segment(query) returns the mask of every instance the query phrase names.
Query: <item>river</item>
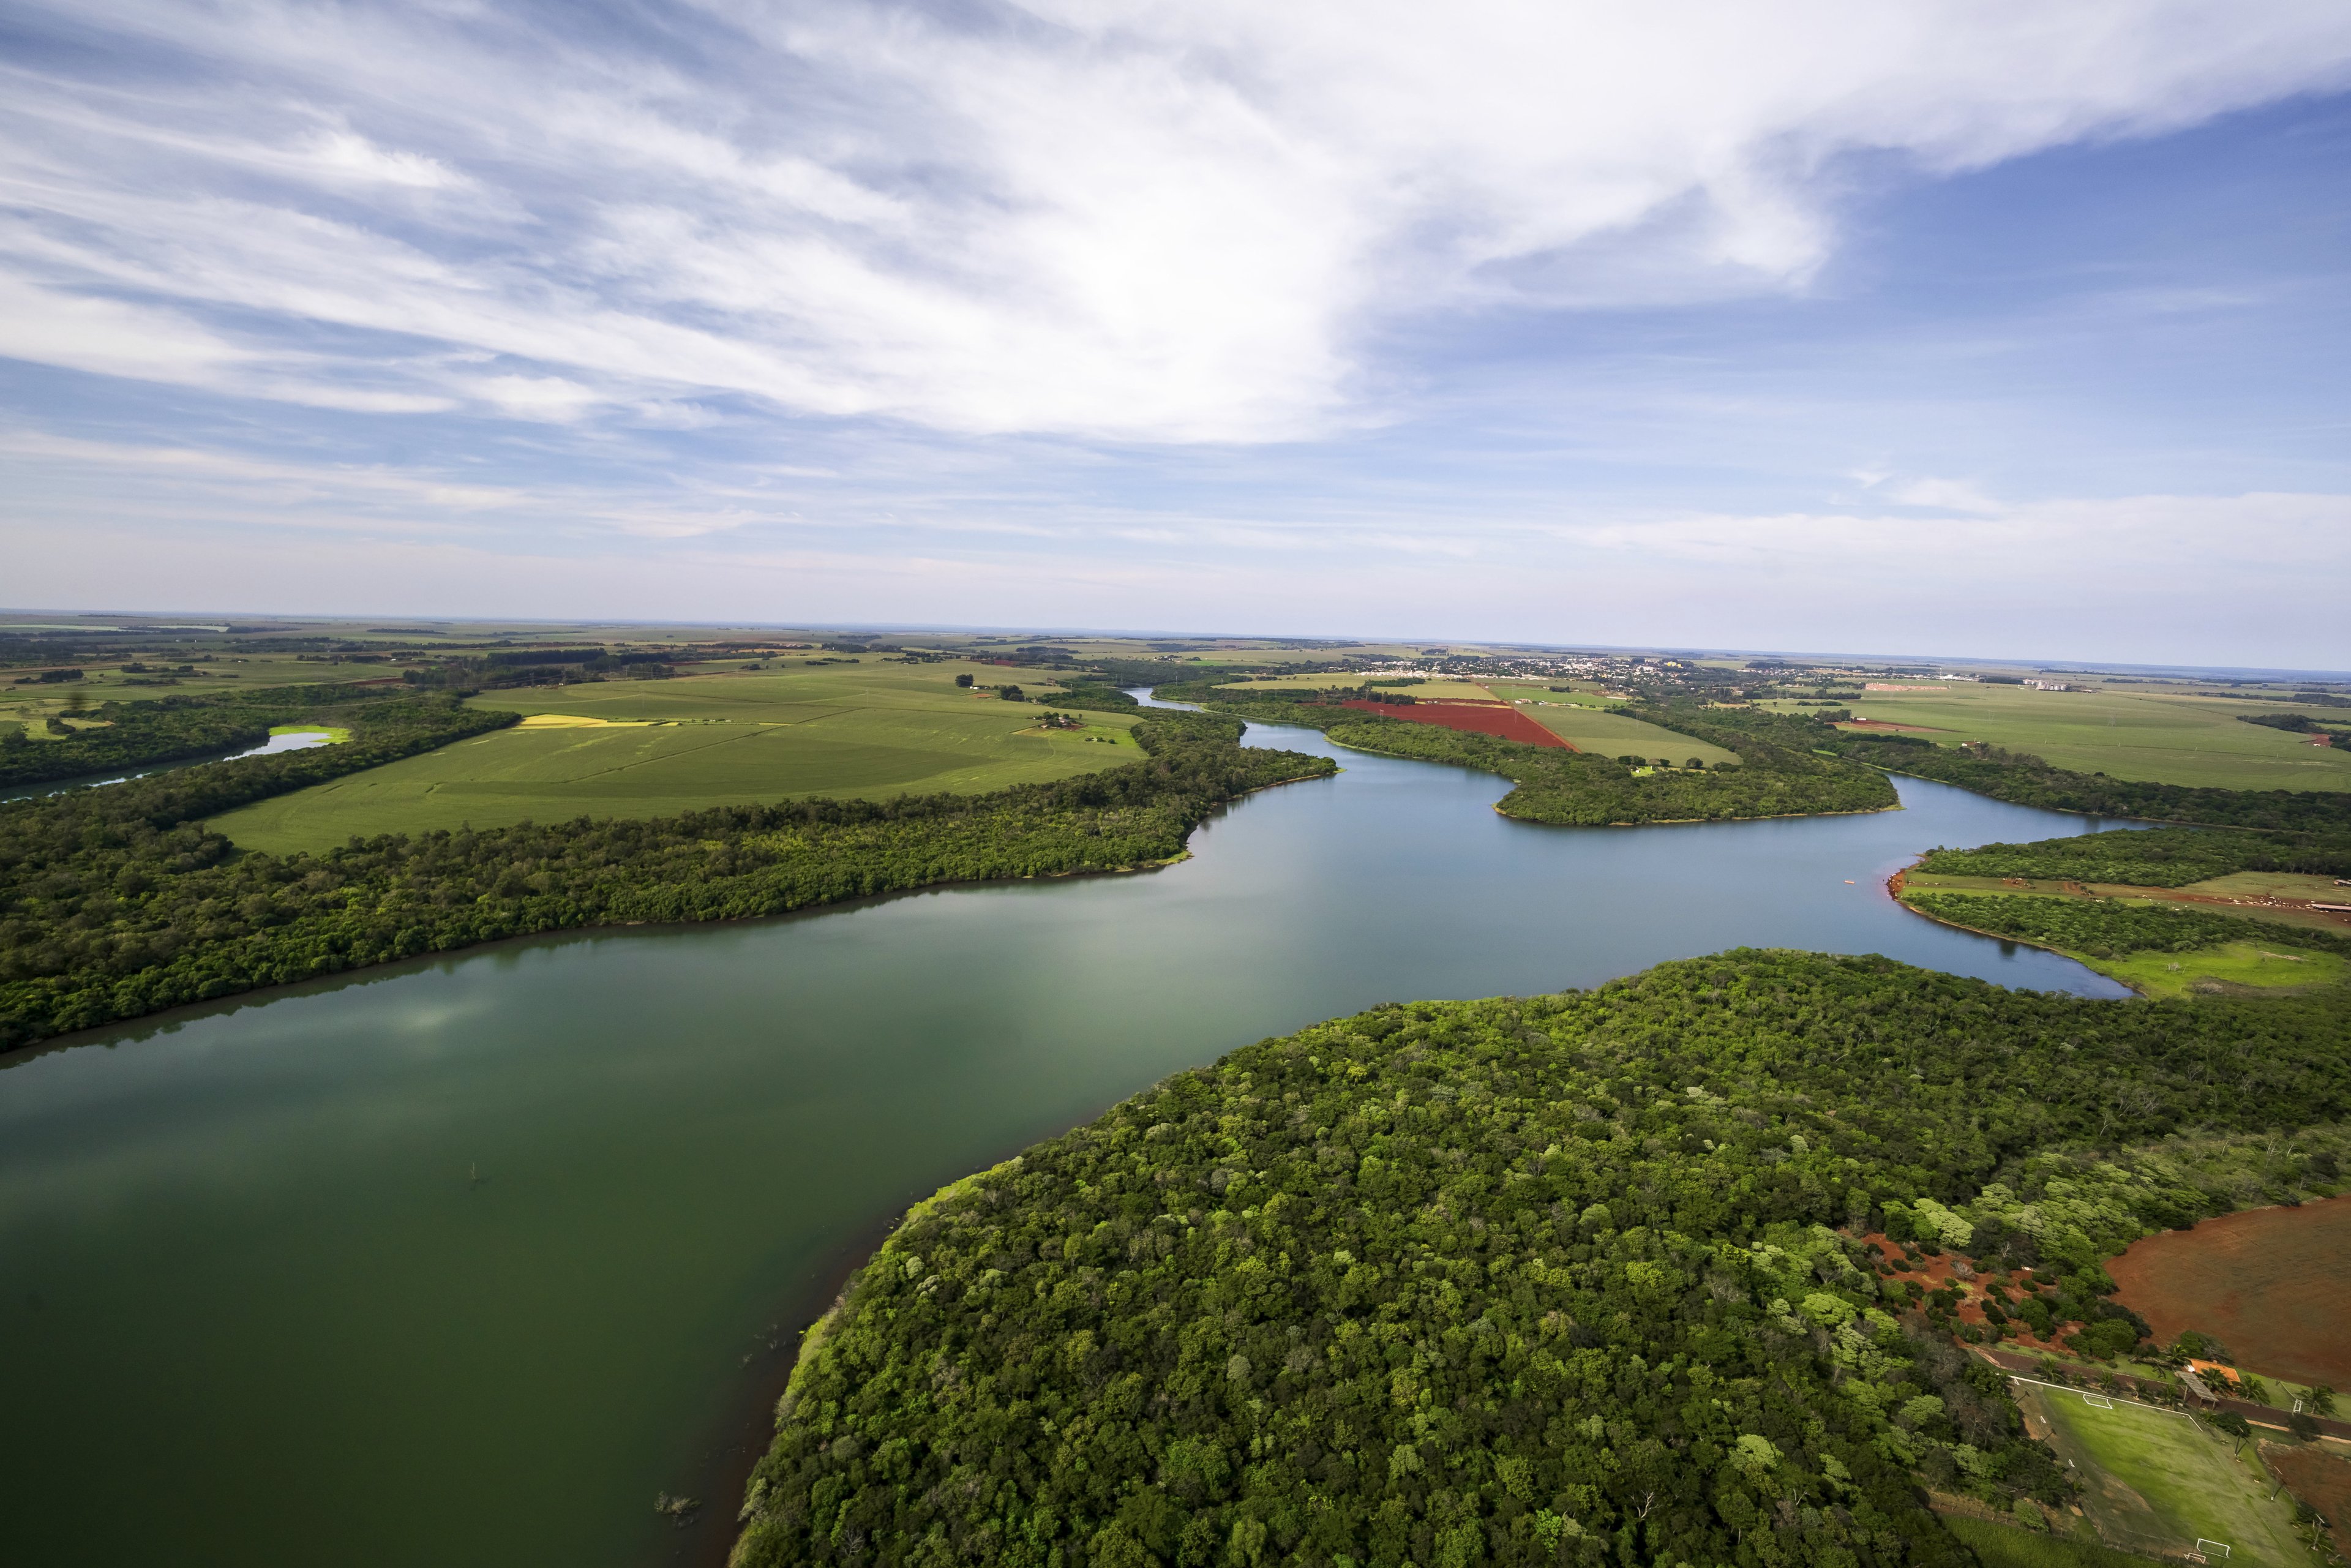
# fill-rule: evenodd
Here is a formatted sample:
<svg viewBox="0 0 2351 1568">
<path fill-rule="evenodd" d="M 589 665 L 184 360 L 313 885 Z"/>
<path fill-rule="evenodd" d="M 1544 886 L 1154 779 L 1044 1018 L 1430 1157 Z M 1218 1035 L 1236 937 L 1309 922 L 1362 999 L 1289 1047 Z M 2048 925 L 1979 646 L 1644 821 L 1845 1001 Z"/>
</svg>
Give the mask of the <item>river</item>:
<svg viewBox="0 0 2351 1568">
<path fill-rule="evenodd" d="M 2117 996 L 2121 988 L 2064 959 L 1939 926 L 1899 910 L 1881 883 L 1920 849 L 2082 832 L 2095 824 L 1904 779 L 1898 813 L 1615 831 L 1539 828 L 1491 811 L 1507 784 L 1491 776 L 1343 751 L 1311 731 L 1256 728 L 1250 739 L 1340 757 L 1343 774 L 1249 796 L 1198 830 L 1186 862 L 1144 874 L 948 888 L 782 920 L 536 938 L 75 1038 L 0 1067 L 0 1399 L 12 1441 L 0 1474 L 0 1556 L 16 1564 L 633 1568 L 722 1553 L 743 1463 L 802 1325 L 903 1204 L 1180 1069 L 1257 1039 L 1389 999 L 1541 992 L 1742 944 L 1876 953 L 2011 985 Z M 712 1500 L 684 1529 L 653 1511 L 659 1490 Z"/>
</svg>

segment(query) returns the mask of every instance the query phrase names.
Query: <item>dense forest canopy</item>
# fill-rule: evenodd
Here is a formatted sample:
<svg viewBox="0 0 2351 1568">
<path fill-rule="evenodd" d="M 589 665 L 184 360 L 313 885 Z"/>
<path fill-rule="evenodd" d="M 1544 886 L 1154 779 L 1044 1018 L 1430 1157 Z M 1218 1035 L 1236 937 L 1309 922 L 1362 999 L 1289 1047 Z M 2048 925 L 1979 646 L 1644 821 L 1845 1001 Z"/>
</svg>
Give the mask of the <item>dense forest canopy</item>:
<svg viewBox="0 0 2351 1568">
<path fill-rule="evenodd" d="M 2116 1323 L 2097 1260 L 2143 1232 L 2247 1202 L 2335 1189 L 2340 1138 L 2285 1135 L 2351 1113 L 2346 1019 L 2333 1000 L 2113 1002 L 2011 991 L 1877 959 L 1749 951 L 1667 966 L 1585 993 L 1388 1007 L 1253 1046 L 1157 1087 L 916 1208 L 809 1338 L 748 1496 L 737 1563 L 863 1563 L 1452 1564 L 1530 1563 L 1884 1564 L 1965 1561 L 1921 1505 L 1914 1477 L 2003 1507 L 2021 1496 L 2062 1502 L 2073 1483 L 2022 1427 L 1995 1370 L 1970 1359 L 1854 1238 L 1873 1226 L 2038 1267 L 2051 1285 L 2018 1311 Z"/>
<path fill-rule="evenodd" d="M 1137 866 L 1180 856 L 1188 832 L 1216 806 L 1257 787 L 1332 772 L 1328 759 L 1238 746 L 1239 722 L 1212 716 L 1158 714 L 1134 730 L 1148 758 L 1095 774 L 981 795 L 719 808 L 661 821 L 590 821 L 362 839 L 319 856 L 237 852 L 201 820 L 228 808 L 515 721 L 516 715 L 467 709 L 441 698 L 413 698 L 355 709 L 350 744 L 230 762 L 0 807 L 0 1047 L 261 987 L 528 933 L 602 924 L 748 917 L 946 881 L 1070 873 Z"/>
<path fill-rule="evenodd" d="M 1885 777 L 1876 768 L 1817 754 L 1813 746 L 1828 731 L 1812 721 L 1759 711 L 1707 709 L 1694 704 L 1625 710 L 1634 716 L 1737 753 L 1740 766 L 1709 770 L 1638 770 L 1611 757 L 1527 745 L 1493 737 L 1384 717 L 1328 701 L 1322 692 L 1276 689 L 1232 690 L 1199 683 L 1159 687 L 1157 695 L 1262 722 L 1293 724 L 1321 729 L 1340 745 L 1397 757 L 1477 768 L 1503 776 L 1516 786 L 1497 806 L 1507 816 L 1558 825 L 1602 825 L 1741 819 L 1891 809 L 1898 800 Z"/>
</svg>

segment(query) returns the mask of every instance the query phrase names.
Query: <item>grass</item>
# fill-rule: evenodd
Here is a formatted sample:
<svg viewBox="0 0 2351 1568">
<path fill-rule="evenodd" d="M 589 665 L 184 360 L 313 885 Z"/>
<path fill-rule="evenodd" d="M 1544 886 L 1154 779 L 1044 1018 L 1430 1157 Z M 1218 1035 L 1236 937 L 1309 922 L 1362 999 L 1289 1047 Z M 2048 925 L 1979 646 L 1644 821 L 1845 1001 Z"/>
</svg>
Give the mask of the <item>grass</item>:
<svg viewBox="0 0 2351 1568">
<path fill-rule="evenodd" d="M 2109 1548 L 2095 1542 L 2052 1534 L 2017 1525 L 1999 1524 L 1978 1519 L 1945 1516 L 1943 1522 L 1954 1536 L 1972 1551 L 1984 1568 L 2145 1568 L 2151 1559 Z"/>
<path fill-rule="evenodd" d="M 2232 1445 L 2182 1414 L 2157 1410 L 2117 1398 L 2105 1410 L 2088 1406 L 2079 1392 L 2018 1383 L 2019 1403 L 2032 1415 L 2060 1458 L 2072 1462 L 2084 1487 L 2081 1506 L 2107 1544 L 2155 1553 L 2191 1550 L 2199 1538 L 2229 1544 L 2228 1568 L 2311 1568 L 2314 1561 L 2294 1535 L 2290 1507 L 2270 1497 L 2271 1478 L 2234 1454 Z"/>
<path fill-rule="evenodd" d="M 242 847 L 284 852 L 325 850 L 354 836 L 601 817 L 659 818 L 717 804 L 763 802 L 820 795 L 877 799 L 911 792 L 976 792 L 1089 772 L 1140 758 L 1127 715 L 1086 714 L 1081 731 L 1042 731 L 1040 706 L 957 690 L 956 674 L 1001 682 L 1010 671 L 952 664 L 905 665 L 866 664 L 484 693 L 475 705 L 526 713 L 524 725 L 227 813 L 211 823 Z"/>
<path fill-rule="evenodd" d="M 2275 994 L 2337 984 L 2351 977 L 2351 963 L 2334 954 L 2301 953 L 2286 956 L 2256 942 L 2233 942 L 2215 947 L 2179 954 L 2137 953 L 2116 958 L 2082 957 L 2081 961 L 2152 998 L 2175 998 L 2214 988 Z"/>
<path fill-rule="evenodd" d="M 2308 737 L 2238 721 L 2239 714 L 2304 711 L 2323 718 L 2342 711 L 2303 707 L 2290 702 L 2249 702 L 2162 691 L 2043 692 L 2021 687 L 1956 683 L 1931 692 L 1866 693 L 1851 705 L 1856 716 L 1929 728 L 1938 745 L 1971 738 L 2040 756 L 2056 767 L 2135 780 L 2251 789 L 2351 790 L 2351 749 L 2313 747 Z"/>
</svg>

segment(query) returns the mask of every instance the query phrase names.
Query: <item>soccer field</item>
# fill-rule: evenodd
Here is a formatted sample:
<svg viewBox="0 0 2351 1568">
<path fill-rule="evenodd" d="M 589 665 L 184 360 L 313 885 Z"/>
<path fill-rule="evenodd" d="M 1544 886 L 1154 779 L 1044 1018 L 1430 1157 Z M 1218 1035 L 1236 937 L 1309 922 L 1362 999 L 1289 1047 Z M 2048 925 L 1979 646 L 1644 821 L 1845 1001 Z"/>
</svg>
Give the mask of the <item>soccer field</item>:
<svg viewBox="0 0 2351 1568">
<path fill-rule="evenodd" d="M 475 706 L 525 713 L 525 724 L 225 814 L 209 823 L 241 847 L 280 852 L 326 850 L 356 836 L 599 817 L 667 817 L 706 807 L 825 796 L 878 798 L 917 792 L 978 792 L 1098 770 L 1139 758 L 1131 714 L 1085 714 L 1081 731 L 1042 730 L 1043 707 L 956 689 L 959 672 L 992 684 L 1014 680 L 1020 672 L 958 664 L 904 665 L 868 662 L 837 666 L 495 691 L 474 699 Z"/>
<path fill-rule="evenodd" d="M 2199 1540 L 2227 1544 L 2226 1568 L 2317 1568 L 2314 1561 L 2293 1533 L 2290 1504 L 2271 1498 L 2272 1479 L 2250 1461 L 2234 1457 L 2234 1445 L 2184 1416 L 2115 1399 L 2099 1408 L 2081 1391 L 2022 1383 L 2014 1385 L 2022 1406 L 2061 1458 L 2071 1462 L 2083 1486 L 2082 1507 L 2108 1544 L 2147 1553 L 2175 1554 L 2194 1549 Z M 2209 1546 L 2205 1552 L 2218 1568 L 2224 1555 Z"/>
</svg>

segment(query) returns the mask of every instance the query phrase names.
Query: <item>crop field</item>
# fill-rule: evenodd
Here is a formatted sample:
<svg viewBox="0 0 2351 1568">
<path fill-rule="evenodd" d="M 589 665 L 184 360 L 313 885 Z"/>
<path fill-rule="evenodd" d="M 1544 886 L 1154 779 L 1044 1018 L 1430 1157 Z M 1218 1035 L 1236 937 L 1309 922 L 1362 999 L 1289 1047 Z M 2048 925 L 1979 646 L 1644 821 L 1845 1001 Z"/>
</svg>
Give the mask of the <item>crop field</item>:
<svg viewBox="0 0 2351 1568">
<path fill-rule="evenodd" d="M 1922 729 L 1940 745 L 1970 738 L 2041 756 L 2054 766 L 2120 779 L 2237 789 L 2351 789 L 2351 750 L 2312 745 L 2308 737 L 2237 721 L 2240 714 L 2302 711 L 2322 719 L 2343 711 L 2299 706 L 2290 702 L 2265 703 L 2196 696 L 2176 692 L 2043 692 L 2022 687 L 1955 684 L 1931 692 L 1868 693 L 1851 705 L 1855 716 Z"/>
<path fill-rule="evenodd" d="M 612 682 L 485 693 L 475 705 L 526 713 L 524 725 L 225 814 L 211 824 L 242 847 L 284 852 L 329 849 L 352 836 L 599 817 L 664 817 L 714 805 L 824 796 L 880 798 L 914 792 L 977 792 L 1096 770 L 1139 758 L 1128 715 L 1085 714 L 1081 731 L 1041 730 L 1042 707 L 959 691 L 952 683 L 957 672 L 1001 682 L 1013 673 L 983 665 L 865 664 L 650 681 Z"/>
<path fill-rule="evenodd" d="M 2346 1333 L 2344 1303 L 2351 1301 L 2351 1196 L 2294 1207 L 2248 1209 L 2140 1239 L 2106 1267 L 2119 1287 L 2118 1299 L 2146 1318 L 2159 1338 L 2168 1342 L 2189 1327 L 2211 1334 L 2229 1347 L 2240 1367 L 2295 1383 L 2351 1389 L 2351 1334 Z"/>
<path fill-rule="evenodd" d="M 2179 1413 L 2154 1409 L 2116 1398 L 2108 1408 L 2093 1407 L 2080 1392 L 2019 1383 L 2017 1396 L 2060 1458 L 2072 1462 L 2085 1489 L 2080 1504 L 2107 1544 L 2148 1553 L 2174 1554 L 2193 1549 L 2199 1538 L 2228 1544 L 2227 1568 L 2315 1568 L 2314 1560 L 2294 1535 L 2291 1508 L 2269 1496 L 2269 1478 L 2234 1455 L 2231 1444 Z"/>
<path fill-rule="evenodd" d="M 1677 768 L 1695 757 L 1710 767 L 1738 763 L 1737 754 L 1719 747 L 1623 715 L 1569 706 L 1539 706 L 1531 703 L 1515 710 L 1532 718 L 1580 750 L 1609 756 L 1636 755 L 1646 760 L 1666 757 Z"/>
<path fill-rule="evenodd" d="M 1450 703 L 1423 702 L 1405 706 L 1386 705 L 1367 701 L 1348 701 L 1342 706 L 1378 716 L 1435 726 L 1458 731 L 1485 734 L 1524 744 L 1566 749 L 1567 744 L 1552 732 L 1526 717 L 1520 710 L 1492 703 Z"/>
<path fill-rule="evenodd" d="M 1389 685 L 1383 684 L 1382 688 L 1414 696 L 1419 701 L 1488 702 L 1497 700 L 1485 685 L 1460 679 L 1430 679 Z M 1243 695 L 1251 690 L 1319 690 L 1335 686 L 1359 685 L 1365 677 L 1321 674 L 1238 681 L 1222 689 Z"/>
</svg>

